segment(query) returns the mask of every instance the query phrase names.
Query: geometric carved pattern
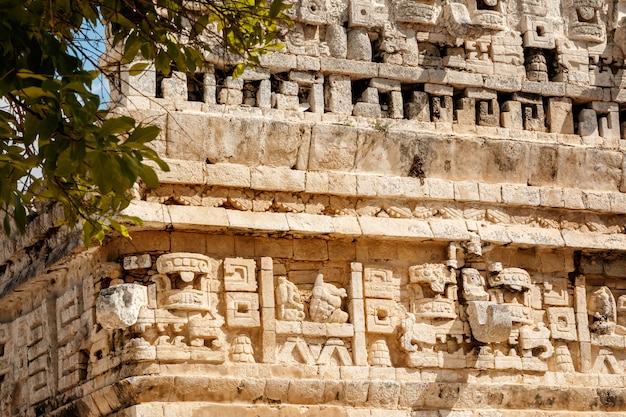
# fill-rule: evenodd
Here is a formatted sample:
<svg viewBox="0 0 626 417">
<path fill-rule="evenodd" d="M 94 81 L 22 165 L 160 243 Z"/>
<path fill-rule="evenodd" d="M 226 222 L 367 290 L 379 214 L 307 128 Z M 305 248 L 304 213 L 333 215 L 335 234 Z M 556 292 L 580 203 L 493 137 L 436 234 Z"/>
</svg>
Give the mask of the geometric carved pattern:
<svg viewBox="0 0 626 417">
<path fill-rule="evenodd" d="M 398 313 L 396 312 L 397 306 L 395 301 L 391 300 L 369 299 L 365 299 L 366 315 L 367 332 L 382 334 L 390 334 L 394 332 L 396 325 L 398 321 L 396 317 Z"/>
<path fill-rule="evenodd" d="M 391 270 L 370 268 L 365 268 L 364 275 L 365 296 L 373 298 L 392 299 L 393 295 L 392 291 L 393 287 L 392 280 L 393 273 Z"/>
<path fill-rule="evenodd" d="M 552 338 L 557 339 L 569 340 L 573 341 L 577 340 L 577 334 L 574 309 L 570 307 L 549 307 L 547 310 L 549 319 L 551 334 Z"/>
<path fill-rule="evenodd" d="M 259 305 L 258 293 L 245 293 L 231 292 L 226 294 L 226 319 L 228 326 L 235 327 L 258 327 L 262 324 L 260 322 Z"/>
<path fill-rule="evenodd" d="M 256 263 L 254 259 L 232 258 L 226 258 L 224 261 L 224 285 L 226 291 L 241 291 L 254 292 L 257 290 L 256 271 Z"/>
</svg>

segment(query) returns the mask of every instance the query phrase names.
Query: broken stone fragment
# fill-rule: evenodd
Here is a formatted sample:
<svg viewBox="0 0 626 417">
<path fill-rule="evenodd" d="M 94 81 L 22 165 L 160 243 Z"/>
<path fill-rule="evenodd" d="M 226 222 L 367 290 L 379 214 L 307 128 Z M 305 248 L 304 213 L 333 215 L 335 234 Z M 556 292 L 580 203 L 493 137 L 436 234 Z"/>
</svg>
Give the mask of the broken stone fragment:
<svg viewBox="0 0 626 417">
<path fill-rule="evenodd" d="M 141 308 L 147 306 L 147 287 L 135 284 L 120 284 L 101 290 L 96 302 L 96 321 L 104 328 L 108 330 L 121 329 L 128 327 L 136 323 Z"/>
<path fill-rule="evenodd" d="M 467 312 L 473 337 L 479 341 L 485 343 L 496 343 L 506 341 L 509 337 L 512 327 L 512 321 L 510 312 L 507 306 L 495 304 L 493 301 L 467 301 Z"/>
</svg>

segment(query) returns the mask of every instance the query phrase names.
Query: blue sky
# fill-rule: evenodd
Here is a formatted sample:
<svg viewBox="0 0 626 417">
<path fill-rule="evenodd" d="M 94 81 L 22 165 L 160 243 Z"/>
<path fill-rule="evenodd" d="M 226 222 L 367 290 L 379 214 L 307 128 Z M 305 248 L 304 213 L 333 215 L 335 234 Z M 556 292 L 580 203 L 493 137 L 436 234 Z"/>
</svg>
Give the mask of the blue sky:
<svg viewBox="0 0 626 417">
<path fill-rule="evenodd" d="M 85 25 L 81 33 L 80 40 L 80 44 L 87 56 L 84 62 L 85 68 L 89 70 L 95 69 L 99 58 L 105 51 L 104 32 L 104 27 L 100 22 L 97 26 Z M 92 86 L 92 92 L 98 94 L 101 99 L 101 107 L 104 108 L 108 102 L 109 98 L 109 88 L 108 83 L 104 77 L 101 74 L 94 82 Z"/>
</svg>

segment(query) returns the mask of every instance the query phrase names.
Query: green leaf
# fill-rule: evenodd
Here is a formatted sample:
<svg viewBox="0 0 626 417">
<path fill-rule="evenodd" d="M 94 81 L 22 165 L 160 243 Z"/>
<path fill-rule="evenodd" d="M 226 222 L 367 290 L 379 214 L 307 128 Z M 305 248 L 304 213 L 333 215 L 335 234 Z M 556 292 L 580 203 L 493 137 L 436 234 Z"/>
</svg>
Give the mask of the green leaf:
<svg viewBox="0 0 626 417">
<path fill-rule="evenodd" d="M 122 116 L 120 117 L 110 118 L 105 121 L 100 128 L 99 134 L 103 137 L 116 134 L 125 133 L 129 131 L 135 127 L 135 120 L 130 117 L 126 116 Z"/>
<path fill-rule="evenodd" d="M 241 63 L 236 66 L 235 67 L 232 73 L 232 77 L 236 79 L 242 75 L 246 67 L 246 65 L 245 63 Z"/>
<path fill-rule="evenodd" d="M 14 215 L 15 223 L 18 228 L 20 232 L 24 232 L 26 224 L 27 216 L 26 211 L 22 203 L 21 199 L 17 193 L 14 193 Z"/>
<path fill-rule="evenodd" d="M 125 142 L 126 145 L 143 144 L 150 141 L 154 140 L 158 136 L 161 131 L 160 127 L 154 126 L 147 126 L 143 127 L 139 127 L 134 130 Z"/>
<path fill-rule="evenodd" d="M 154 189 L 159 187 L 159 182 L 158 177 L 155 171 L 151 167 L 143 165 L 140 171 L 140 176 L 147 186 Z"/>
<path fill-rule="evenodd" d="M 148 62 L 139 62 L 132 65 L 129 70 L 129 75 L 132 76 L 137 76 L 144 72 L 150 65 L 150 63 Z"/>
</svg>

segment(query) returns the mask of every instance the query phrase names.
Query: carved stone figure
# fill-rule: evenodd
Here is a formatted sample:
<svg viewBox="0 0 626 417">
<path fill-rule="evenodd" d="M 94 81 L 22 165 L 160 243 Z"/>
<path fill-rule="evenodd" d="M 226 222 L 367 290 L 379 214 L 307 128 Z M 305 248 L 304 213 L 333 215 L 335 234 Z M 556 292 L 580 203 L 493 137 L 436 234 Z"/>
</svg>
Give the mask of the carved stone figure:
<svg viewBox="0 0 626 417">
<path fill-rule="evenodd" d="M 348 319 L 348 314 L 341 309 L 342 303 L 342 299 L 347 296 L 346 290 L 342 288 L 337 288 L 334 284 L 324 283 L 322 274 L 318 274 L 313 289 L 309 309 L 309 313 L 312 321 L 316 322 L 335 323 L 346 323 Z"/>
<path fill-rule="evenodd" d="M 512 327 L 512 323 L 511 314 L 507 306 L 496 304 L 496 302 L 489 300 L 489 294 L 484 290 L 485 280 L 476 269 L 470 268 L 466 268 L 462 270 L 463 285 L 463 295 L 467 304 L 466 311 L 472 332 L 475 339 L 481 342 L 486 343 L 502 342 L 507 340 L 510 334 Z"/>
<path fill-rule="evenodd" d="M 461 273 L 463 284 L 463 296 L 466 301 L 485 301 L 489 300 L 489 294 L 484 290 L 485 282 L 484 278 L 476 269 L 470 268 L 464 268 Z"/>
<path fill-rule="evenodd" d="M 432 349 L 432 347 L 436 342 L 436 337 L 434 328 L 430 325 L 422 323 L 416 323 L 415 315 L 408 312 L 406 318 L 402 320 L 399 334 L 400 348 L 406 352 L 415 352 L 419 350 Z"/>
<path fill-rule="evenodd" d="M 277 306 L 277 315 L 279 320 L 294 321 L 302 321 L 305 317 L 304 306 L 301 295 L 296 285 L 291 282 L 284 276 L 280 276 L 278 279 L 278 286 L 276 287 L 275 294 Z"/>
<path fill-rule="evenodd" d="M 529 326 L 523 326 L 520 330 L 520 334 L 519 339 L 522 350 L 526 351 L 526 355 L 530 356 L 534 356 L 534 351 L 539 348 L 543 351 L 537 355 L 539 358 L 544 359 L 551 357 L 554 352 L 554 348 L 550 340 L 550 330 L 541 322 L 539 322 L 536 328 Z"/>
<path fill-rule="evenodd" d="M 587 300 L 587 307 L 589 316 L 593 319 L 590 325 L 590 330 L 599 334 L 611 334 L 615 328 L 616 320 L 616 303 L 613 295 L 609 288 L 604 286 L 590 293 Z"/>
</svg>

